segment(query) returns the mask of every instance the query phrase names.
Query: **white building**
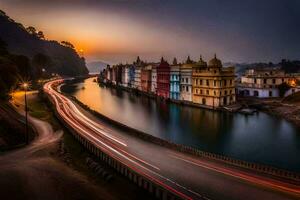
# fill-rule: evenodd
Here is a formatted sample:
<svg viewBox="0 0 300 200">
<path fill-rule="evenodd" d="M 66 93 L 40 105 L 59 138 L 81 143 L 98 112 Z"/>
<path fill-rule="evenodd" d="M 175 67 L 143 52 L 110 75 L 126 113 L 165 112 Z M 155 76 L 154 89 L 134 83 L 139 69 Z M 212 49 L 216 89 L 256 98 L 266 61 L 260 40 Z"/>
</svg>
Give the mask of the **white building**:
<svg viewBox="0 0 300 200">
<path fill-rule="evenodd" d="M 157 93 L 157 65 L 153 64 L 152 66 L 151 77 L 151 92 L 155 94 Z"/>
<path fill-rule="evenodd" d="M 180 100 L 185 101 L 192 101 L 192 69 L 193 65 L 192 62 L 188 56 L 186 63 L 180 66 Z"/>
<path fill-rule="evenodd" d="M 287 91 L 288 93 L 283 94 L 286 96 L 289 92 L 290 93 L 296 92 L 296 83 L 298 79 L 299 81 L 299 76 L 295 74 L 287 74 L 283 71 L 278 69 L 268 69 L 262 68 L 264 69 L 251 69 L 247 70 L 245 74 L 241 77 L 241 81 L 238 84 L 237 91 L 240 96 L 250 96 L 262 98 L 280 97 L 280 92 L 278 86 L 285 83 L 291 87 L 291 90 Z"/>
<path fill-rule="evenodd" d="M 142 67 L 140 66 L 135 66 L 134 81 L 134 83 L 133 88 L 135 89 L 142 90 L 141 87 L 141 71 Z"/>
<path fill-rule="evenodd" d="M 122 68 L 122 83 L 121 85 L 125 87 L 128 87 L 129 79 L 129 66 L 127 65 L 123 65 Z"/>
</svg>

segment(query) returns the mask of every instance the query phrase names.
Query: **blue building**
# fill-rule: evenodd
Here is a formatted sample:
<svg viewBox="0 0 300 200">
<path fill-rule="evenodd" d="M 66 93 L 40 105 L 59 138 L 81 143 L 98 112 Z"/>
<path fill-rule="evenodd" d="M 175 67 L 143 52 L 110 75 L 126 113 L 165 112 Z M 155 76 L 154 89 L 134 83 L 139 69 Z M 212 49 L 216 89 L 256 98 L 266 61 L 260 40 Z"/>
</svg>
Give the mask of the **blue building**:
<svg viewBox="0 0 300 200">
<path fill-rule="evenodd" d="M 173 63 L 170 68 L 170 98 L 176 100 L 180 100 L 180 67 L 178 63 L 176 58 L 174 58 Z"/>
<path fill-rule="evenodd" d="M 132 64 L 129 68 L 129 72 L 128 83 L 128 87 L 132 87 L 130 88 L 134 87 L 135 79 L 135 66 L 133 65 Z"/>
</svg>

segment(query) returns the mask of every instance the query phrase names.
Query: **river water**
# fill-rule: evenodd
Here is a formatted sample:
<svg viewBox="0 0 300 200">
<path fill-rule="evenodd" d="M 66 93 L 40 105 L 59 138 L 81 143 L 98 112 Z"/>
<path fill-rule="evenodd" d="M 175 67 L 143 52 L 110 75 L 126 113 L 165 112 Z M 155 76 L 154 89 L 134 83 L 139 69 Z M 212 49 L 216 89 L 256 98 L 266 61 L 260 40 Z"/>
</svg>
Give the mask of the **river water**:
<svg viewBox="0 0 300 200">
<path fill-rule="evenodd" d="M 92 77 L 81 82 L 64 85 L 61 90 L 76 97 L 79 100 L 93 109 L 113 119 L 132 127 L 152 135 L 178 143 L 194 147 L 202 150 L 221 154 L 248 161 L 271 165 L 273 166 L 300 172 L 300 129 L 283 119 L 266 114 L 262 112 L 249 116 L 236 113 L 230 113 L 215 111 L 169 103 L 154 100 L 141 95 L 132 94 L 128 92 L 107 87 L 101 87 L 93 81 Z"/>
</svg>

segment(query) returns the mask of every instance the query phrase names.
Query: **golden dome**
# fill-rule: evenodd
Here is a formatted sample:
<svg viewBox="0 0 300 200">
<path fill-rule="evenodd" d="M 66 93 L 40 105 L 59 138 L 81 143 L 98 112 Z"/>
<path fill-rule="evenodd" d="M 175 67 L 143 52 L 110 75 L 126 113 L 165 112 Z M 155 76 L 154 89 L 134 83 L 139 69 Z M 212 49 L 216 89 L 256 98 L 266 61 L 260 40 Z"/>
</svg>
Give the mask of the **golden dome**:
<svg viewBox="0 0 300 200">
<path fill-rule="evenodd" d="M 209 61 L 209 67 L 222 67 L 222 63 L 221 60 L 220 60 L 216 57 L 216 53 L 215 56 L 215 57 Z"/>
</svg>

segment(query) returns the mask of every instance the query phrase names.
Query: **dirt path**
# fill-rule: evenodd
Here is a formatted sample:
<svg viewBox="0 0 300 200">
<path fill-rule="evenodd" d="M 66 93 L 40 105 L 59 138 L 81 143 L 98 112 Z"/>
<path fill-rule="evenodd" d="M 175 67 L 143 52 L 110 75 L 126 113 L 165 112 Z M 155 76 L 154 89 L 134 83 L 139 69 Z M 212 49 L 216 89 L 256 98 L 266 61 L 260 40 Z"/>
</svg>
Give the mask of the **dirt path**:
<svg viewBox="0 0 300 200">
<path fill-rule="evenodd" d="M 30 116 L 29 120 L 34 126 L 38 133 L 38 135 L 31 144 L 24 148 L 7 153 L 0 157 L 0 189 L 1 199 L 41 199 L 45 200 L 62 199 L 112 199 L 111 196 L 103 191 L 100 192 L 96 187 L 90 184 L 86 177 L 68 167 L 62 162 L 56 159 L 51 155 L 55 153 L 55 147 L 63 134 L 61 130 L 54 132 L 50 124 Z M 24 115 L 22 103 L 22 95 L 16 97 L 14 103 L 19 105 L 15 108 Z M 35 98 L 34 93 L 29 95 L 30 98 Z"/>
</svg>

